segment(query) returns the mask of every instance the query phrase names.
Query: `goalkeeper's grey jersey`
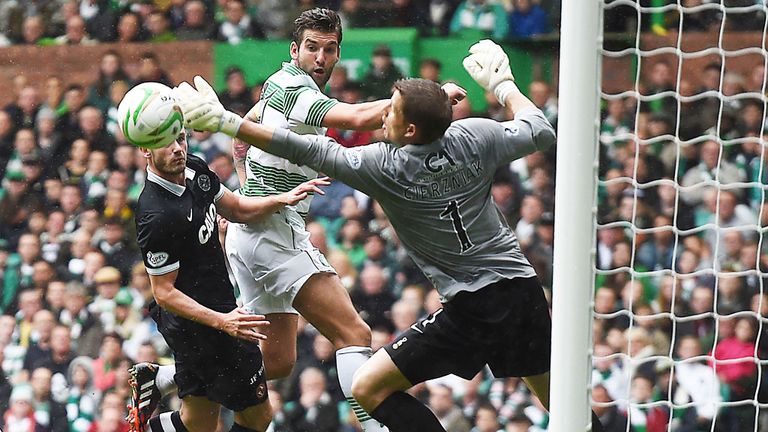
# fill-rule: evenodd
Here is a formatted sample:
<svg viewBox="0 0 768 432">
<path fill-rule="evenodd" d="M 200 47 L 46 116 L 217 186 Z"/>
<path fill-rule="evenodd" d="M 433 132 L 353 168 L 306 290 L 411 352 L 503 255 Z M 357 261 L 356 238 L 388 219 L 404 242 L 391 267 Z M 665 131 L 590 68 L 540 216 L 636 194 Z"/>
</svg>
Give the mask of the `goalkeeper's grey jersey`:
<svg viewBox="0 0 768 432">
<path fill-rule="evenodd" d="M 283 63 L 282 68 L 267 79 L 263 87 L 258 114 L 260 123 L 277 128 L 289 129 L 298 134 L 308 134 L 325 135 L 326 129 L 321 125 L 326 113 L 339 102 L 323 94 L 311 77 L 298 67 L 291 63 Z M 309 167 L 294 164 L 284 159 L 265 152 L 255 147 L 249 147 L 246 159 L 246 181 L 240 192 L 246 196 L 268 196 L 290 191 L 301 183 L 317 177 L 317 172 Z M 312 196 L 310 195 L 295 206 L 296 212 L 305 217 L 309 209 Z"/>
<path fill-rule="evenodd" d="M 459 291 L 474 291 L 504 278 L 531 277 L 536 273 L 521 251 L 517 239 L 493 201 L 491 194 L 492 179 L 496 168 L 523 156 L 551 146 L 555 140 L 554 131 L 539 109 L 526 109 L 517 113 L 515 120 L 503 123 L 487 119 L 472 118 L 453 122 L 441 139 L 425 145 L 407 145 L 399 148 L 383 143 L 377 143 L 362 147 L 344 148 L 326 137 L 313 135 L 298 135 L 285 130 L 277 130 L 267 150 L 296 163 L 309 166 L 368 194 L 378 201 L 390 220 L 399 239 L 416 263 L 437 288 L 443 301 L 448 301 Z"/>
</svg>

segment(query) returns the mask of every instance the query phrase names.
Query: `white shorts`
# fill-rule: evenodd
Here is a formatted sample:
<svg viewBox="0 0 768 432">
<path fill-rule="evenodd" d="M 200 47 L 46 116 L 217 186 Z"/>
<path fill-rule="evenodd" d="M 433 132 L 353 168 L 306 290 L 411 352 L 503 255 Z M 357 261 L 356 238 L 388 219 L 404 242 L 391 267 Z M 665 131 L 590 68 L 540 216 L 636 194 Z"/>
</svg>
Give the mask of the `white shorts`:
<svg viewBox="0 0 768 432">
<path fill-rule="evenodd" d="M 303 219 L 293 209 L 283 209 L 263 222 L 250 225 L 233 223 L 229 225 L 225 243 L 226 255 L 238 286 L 244 305 L 250 312 L 263 314 L 274 313 L 297 313 L 292 304 L 300 289 L 312 275 L 325 272 L 336 273 L 323 255 L 310 243 Z"/>
</svg>

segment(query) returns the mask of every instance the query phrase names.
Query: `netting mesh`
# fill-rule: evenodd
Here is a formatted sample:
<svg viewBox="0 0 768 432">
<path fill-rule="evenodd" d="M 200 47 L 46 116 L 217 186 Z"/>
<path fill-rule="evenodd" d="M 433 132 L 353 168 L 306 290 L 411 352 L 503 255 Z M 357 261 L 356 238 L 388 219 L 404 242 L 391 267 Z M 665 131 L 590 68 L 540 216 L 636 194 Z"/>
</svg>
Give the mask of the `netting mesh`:
<svg viewBox="0 0 768 432">
<path fill-rule="evenodd" d="M 765 1 L 641 1 L 617 0 L 604 3 L 602 117 L 599 147 L 597 244 L 595 264 L 595 292 L 593 408 L 612 423 L 608 430 L 687 431 L 768 431 L 768 330 L 768 295 L 765 284 L 768 245 L 763 238 L 768 224 L 766 130 L 766 11 Z M 634 78 L 622 82 L 622 74 Z"/>
</svg>

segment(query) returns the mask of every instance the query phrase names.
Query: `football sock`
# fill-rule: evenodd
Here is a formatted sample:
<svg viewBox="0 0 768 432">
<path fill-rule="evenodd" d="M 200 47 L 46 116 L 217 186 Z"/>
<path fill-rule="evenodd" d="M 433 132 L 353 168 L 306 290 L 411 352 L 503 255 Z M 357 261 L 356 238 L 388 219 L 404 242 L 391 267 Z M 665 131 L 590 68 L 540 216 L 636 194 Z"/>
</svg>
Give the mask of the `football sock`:
<svg viewBox="0 0 768 432">
<path fill-rule="evenodd" d="M 371 416 L 389 427 L 390 432 L 410 432 L 414 431 L 425 432 L 446 432 L 434 414 L 423 404 L 413 397 L 404 392 L 394 392 L 383 401 L 371 412 Z"/>
<path fill-rule="evenodd" d="M 357 401 L 353 398 L 352 391 L 352 381 L 354 374 L 372 355 L 372 351 L 370 347 L 355 346 L 349 346 L 336 351 L 337 370 L 339 383 L 342 391 L 345 397 L 365 432 L 373 432 L 388 431 L 388 429 L 382 425 L 361 408 Z"/>
<path fill-rule="evenodd" d="M 232 427 L 231 426 L 230 432 L 258 432 L 257 430 L 248 428 L 239 424 L 235 422 Z"/>
<path fill-rule="evenodd" d="M 166 365 L 164 366 L 160 366 L 158 369 L 157 375 L 155 379 L 155 383 L 161 394 L 164 397 L 174 392 L 177 388 L 174 378 L 175 372 L 175 365 Z"/>
<path fill-rule="evenodd" d="M 604 428 L 599 419 L 599 418 L 593 410 L 592 413 L 592 432 L 605 432 Z"/>
<path fill-rule="evenodd" d="M 181 420 L 179 411 L 163 413 L 150 419 L 149 422 L 149 432 L 188 432 L 187 428 L 183 424 Z"/>
</svg>

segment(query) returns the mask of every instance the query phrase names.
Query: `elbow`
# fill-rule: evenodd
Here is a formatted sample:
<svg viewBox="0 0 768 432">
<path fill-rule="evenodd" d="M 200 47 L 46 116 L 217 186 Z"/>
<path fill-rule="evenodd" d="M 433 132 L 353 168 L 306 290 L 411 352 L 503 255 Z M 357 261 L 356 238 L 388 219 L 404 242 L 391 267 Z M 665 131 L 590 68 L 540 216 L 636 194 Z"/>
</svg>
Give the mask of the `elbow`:
<svg viewBox="0 0 768 432">
<path fill-rule="evenodd" d="M 160 286 L 162 287 L 153 287 L 153 295 L 156 302 L 160 307 L 164 309 L 168 309 L 170 302 L 172 287 Z"/>
<path fill-rule="evenodd" d="M 543 151 L 553 147 L 556 141 L 556 136 L 554 128 L 548 123 L 547 123 L 546 127 L 541 128 L 536 134 L 534 138 L 536 147 L 539 151 Z"/>
</svg>

